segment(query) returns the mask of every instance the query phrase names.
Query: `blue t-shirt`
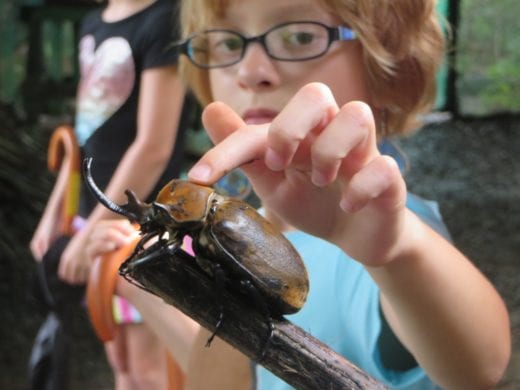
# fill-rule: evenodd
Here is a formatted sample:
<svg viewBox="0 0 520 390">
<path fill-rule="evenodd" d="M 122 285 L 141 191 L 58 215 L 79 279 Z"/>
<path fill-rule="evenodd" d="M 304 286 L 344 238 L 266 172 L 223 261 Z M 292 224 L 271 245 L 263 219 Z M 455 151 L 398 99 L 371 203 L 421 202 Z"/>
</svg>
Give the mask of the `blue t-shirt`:
<svg viewBox="0 0 520 390">
<path fill-rule="evenodd" d="M 416 367 L 406 371 L 395 371 L 385 368 L 381 361 L 378 342 L 382 327 L 382 320 L 380 310 L 379 288 L 362 265 L 351 258 L 340 249 L 331 243 L 299 231 L 286 233 L 288 238 L 303 258 L 309 274 L 310 288 L 307 300 L 301 311 L 286 318 L 321 341 L 391 389 L 422 390 L 438 389 L 421 367 Z M 407 197 L 407 207 L 445 238 L 451 239 L 443 222 L 436 203 L 409 193 Z M 292 387 L 261 366 L 257 365 L 257 390 L 286 390 Z"/>
</svg>

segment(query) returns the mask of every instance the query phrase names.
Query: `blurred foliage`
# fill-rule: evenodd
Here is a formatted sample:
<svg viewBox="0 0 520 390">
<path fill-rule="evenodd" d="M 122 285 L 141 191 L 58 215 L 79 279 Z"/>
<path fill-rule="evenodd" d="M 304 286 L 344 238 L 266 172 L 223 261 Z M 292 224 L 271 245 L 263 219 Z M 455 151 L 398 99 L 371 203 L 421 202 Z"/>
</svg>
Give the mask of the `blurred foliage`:
<svg viewBox="0 0 520 390">
<path fill-rule="evenodd" d="M 7 102 L 11 102 L 20 98 L 17 94 L 24 74 L 27 45 L 26 43 L 27 37 L 26 29 L 19 21 L 19 10 L 16 2 L 8 0 L 6 1 L 0 1 L 0 38 L 0 71 L 0 101 Z"/>
<path fill-rule="evenodd" d="M 6 369 L 0 380 L 0 388 L 11 388 L 12 382 L 7 387 L 4 378 L 19 378 L 23 382 L 31 343 L 42 316 L 31 295 L 35 264 L 29 250 L 29 241 L 44 207 L 54 179 L 47 171 L 45 158 L 47 143 L 50 132 L 39 126 L 29 126 L 17 116 L 12 106 L 0 103 L 0 205 L 0 220 L 2 224 L 2 233 L 0 237 L 0 294 L 3 309 L 0 324 L 0 365 Z"/>
<path fill-rule="evenodd" d="M 459 100 L 462 114 L 486 114 L 500 112 L 518 112 L 520 108 L 520 42 L 518 24 L 518 16 L 520 12 L 520 2 L 516 0 L 491 1 L 487 0 L 461 0 L 461 17 L 458 34 L 457 59 L 458 83 Z"/>
<path fill-rule="evenodd" d="M 45 159 L 47 143 L 50 134 L 41 127 L 31 127 L 22 124 L 10 106 L 0 104 L 0 186 L 1 190 L 0 195 L 0 220 L 6 222 L 11 220 L 11 228 L 5 230 L 0 237 L 0 252 L 2 257 L 17 259 L 27 257 L 27 249 L 22 245 L 14 245 L 12 243 L 27 244 L 28 234 L 30 230 L 34 228 L 35 216 L 40 215 L 50 192 L 53 178 L 46 171 L 46 163 Z"/>
</svg>

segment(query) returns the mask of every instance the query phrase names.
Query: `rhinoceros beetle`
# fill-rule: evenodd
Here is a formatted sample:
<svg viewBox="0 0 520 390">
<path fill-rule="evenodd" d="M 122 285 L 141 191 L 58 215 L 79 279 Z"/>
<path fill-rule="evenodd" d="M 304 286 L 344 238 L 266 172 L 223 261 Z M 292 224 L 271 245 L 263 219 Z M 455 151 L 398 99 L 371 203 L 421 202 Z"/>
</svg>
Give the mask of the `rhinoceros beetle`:
<svg viewBox="0 0 520 390">
<path fill-rule="evenodd" d="M 268 316 L 271 334 L 273 329 L 270 318 L 294 313 L 301 309 L 307 297 L 309 286 L 307 271 L 298 253 L 286 238 L 269 222 L 244 201 L 219 195 L 213 188 L 196 184 L 183 180 L 173 180 L 164 186 L 157 196 L 155 201 L 149 204 L 141 202 L 131 190 L 124 191 L 129 201 L 124 205 L 116 204 L 105 196 L 94 182 L 90 171 L 91 159 L 84 159 L 84 174 L 87 185 L 99 202 L 112 211 L 126 217 L 131 221 L 139 224 L 142 236 L 133 255 L 120 267 L 120 272 L 124 275 L 137 267 L 142 267 L 159 256 L 143 250 L 145 243 L 156 236 L 160 241 L 153 247 L 168 248 L 172 251 L 179 249 L 186 234 L 192 237 L 196 261 L 203 271 L 214 278 L 217 288 L 222 288 L 224 278 L 248 290 L 250 296 Z M 223 318 L 223 305 L 220 301 L 220 316 L 214 332 L 208 341 L 208 345 L 217 332 Z"/>
</svg>

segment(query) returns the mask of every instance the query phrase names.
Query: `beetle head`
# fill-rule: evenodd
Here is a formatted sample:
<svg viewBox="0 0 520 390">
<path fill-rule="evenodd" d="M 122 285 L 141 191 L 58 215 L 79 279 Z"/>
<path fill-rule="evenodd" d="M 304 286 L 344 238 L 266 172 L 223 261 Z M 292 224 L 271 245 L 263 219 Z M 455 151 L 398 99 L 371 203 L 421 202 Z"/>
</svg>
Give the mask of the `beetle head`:
<svg viewBox="0 0 520 390">
<path fill-rule="evenodd" d="M 140 201 L 135 194 L 130 190 L 126 190 L 125 193 L 128 199 L 127 203 L 123 205 L 118 205 L 106 196 L 99 188 L 92 177 L 91 168 L 92 158 L 86 158 L 83 162 L 83 170 L 85 179 L 87 186 L 98 201 L 111 211 L 124 216 L 132 222 L 136 222 L 143 226 L 151 217 L 152 205 Z"/>
</svg>

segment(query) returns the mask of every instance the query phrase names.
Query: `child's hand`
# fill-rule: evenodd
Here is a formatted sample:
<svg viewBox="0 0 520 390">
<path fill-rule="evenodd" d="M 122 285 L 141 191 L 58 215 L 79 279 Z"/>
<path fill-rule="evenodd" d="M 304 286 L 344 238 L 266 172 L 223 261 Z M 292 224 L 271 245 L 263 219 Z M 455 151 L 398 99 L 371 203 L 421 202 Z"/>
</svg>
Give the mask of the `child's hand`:
<svg viewBox="0 0 520 390">
<path fill-rule="evenodd" d="M 406 187 L 397 165 L 393 159 L 381 155 L 377 148 L 374 118 L 369 107 L 361 102 L 351 102 L 339 109 L 327 86 L 313 82 L 301 89 L 269 125 L 246 125 L 240 117 L 223 103 L 214 103 L 208 106 L 203 115 L 204 126 L 217 146 L 204 155 L 189 173 L 189 179 L 204 183 L 212 183 L 233 168 L 241 166 L 251 181 L 264 206 L 298 229 L 326 239 L 338 245 L 355 258 L 367 265 L 380 265 L 389 261 L 403 249 L 401 245 L 407 213 L 405 209 Z"/>
<path fill-rule="evenodd" d="M 34 258 L 37 262 L 41 262 L 43 257 L 50 247 L 52 242 L 57 238 L 58 234 L 56 225 L 56 221 L 51 218 L 48 214 L 44 214 L 44 215 L 40 221 L 36 230 L 30 242 L 29 246 L 32 254 Z"/>
<path fill-rule="evenodd" d="M 89 276 L 92 263 L 95 257 L 114 250 L 132 241 L 135 230 L 128 221 L 120 219 L 115 219 L 111 220 L 103 220 L 98 222 L 93 229 L 84 229 L 75 234 L 67 246 L 61 257 L 58 272 L 59 277 L 63 280 L 71 284 L 83 284 L 87 282 Z"/>
<path fill-rule="evenodd" d="M 100 220 L 90 234 L 86 249 L 86 254 L 90 261 L 93 261 L 96 257 L 116 250 L 132 242 L 138 234 L 137 230 L 135 228 L 129 221 L 121 219 L 112 219 L 108 220 Z"/>
</svg>

